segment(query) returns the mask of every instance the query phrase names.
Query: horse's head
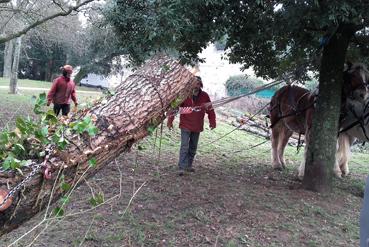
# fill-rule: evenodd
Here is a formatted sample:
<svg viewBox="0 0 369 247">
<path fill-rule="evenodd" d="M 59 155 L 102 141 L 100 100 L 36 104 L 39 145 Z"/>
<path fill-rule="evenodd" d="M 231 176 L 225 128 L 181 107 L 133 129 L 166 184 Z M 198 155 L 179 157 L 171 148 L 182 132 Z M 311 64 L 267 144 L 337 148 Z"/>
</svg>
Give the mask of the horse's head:
<svg viewBox="0 0 369 247">
<path fill-rule="evenodd" d="M 355 64 L 348 63 L 346 68 L 344 72 L 343 98 L 353 100 L 359 102 L 366 102 L 369 98 L 369 92 L 368 88 L 369 78 L 369 72 L 365 65 L 361 63 L 353 63 Z"/>
</svg>

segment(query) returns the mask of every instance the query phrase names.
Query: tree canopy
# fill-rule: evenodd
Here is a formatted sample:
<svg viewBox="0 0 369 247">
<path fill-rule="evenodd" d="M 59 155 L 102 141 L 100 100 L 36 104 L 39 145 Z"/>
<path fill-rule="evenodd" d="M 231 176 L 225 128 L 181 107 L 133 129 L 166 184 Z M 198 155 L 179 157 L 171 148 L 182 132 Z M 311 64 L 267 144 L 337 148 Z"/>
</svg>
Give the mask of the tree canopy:
<svg viewBox="0 0 369 247">
<path fill-rule="evenodd" d="M 304 68 L 299 68 L 298 76 L 306 75 L 306 70 L 318 70 L 318 65 L 313 59 L 321 46 L 325 44 L 334 33 L 342 32 L 345 25 L 347 31 L 355 33 L 350 46 L 349 58 L 354 60 L 368 53 L 368 43 L 369 33 L 364 30 L 369 24 L 368 10 L 369 6 L 365 1 L 344 1 L 340 0 L 334 1 L 283 1 L 259 0 L 255 1 L 213 0 L 202 1 L 158 0 L 147 1 L 143 0 L 133 1 L 125 0 L 121 1 L 113 0 L 105 13 L 108 19 L 115 27 L 120 36 L 121 45 L 126 47 L 133 61 L 140 63 L 151 53 L 161 51 L 177 52 L 180 58 L 187 62 L 196 60 L 200 51 L 207 46 L 209 42 L 213 42 L 224 35 L 228 37 L 226 44 L 230 61 L 243 64 L 245 68 L 253 66 L 258 76 L 266 78 L 275 78 L 287 71 L 295 71 L 298 64 L 306 64 Z"/>
<path fill-rule="evenodd" d="M 363 0 L 310 0 L 302 1 L 280 0 L 209 0 L 202 1 L 190 0 L 186 1 L 176 0 L 111 0 L 105 13 L 107 19 L 114 27 L 120 38 L 121 47 L 126 47 L 132 61 L 141 63 L 154 52 L 169 52 L 176 55 L 185 62 L 191 62 L 202 59 L 197 56 L 208 44 L 226 36 L 226 45 L 229 61 L 242 63 L 245 69 L 252 66 L 257 75 L 267 79 L 283 77 L 286 72 L 293 80 L 303 81 L 308 78 L 308 71 L 317 71 L 319 78 L 319 95 L 314 112 L 312 128 L 306 159 L 304 187 L 313 190 L 330 191 L 331 186 L 337 136 L 339 126 L 338 121 L 340 112 L 344 62 L 348 59 L 353 61 L 360 60 L 368 53 L 369 4 Z"/>
</svg>

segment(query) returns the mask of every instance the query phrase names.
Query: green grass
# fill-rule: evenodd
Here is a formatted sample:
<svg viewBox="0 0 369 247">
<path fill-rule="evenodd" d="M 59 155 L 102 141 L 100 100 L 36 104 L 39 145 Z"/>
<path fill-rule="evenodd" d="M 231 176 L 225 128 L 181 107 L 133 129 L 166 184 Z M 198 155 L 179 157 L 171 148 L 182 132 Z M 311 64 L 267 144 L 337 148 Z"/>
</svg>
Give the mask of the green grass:
<svg viewBox="0 0 369 247">
<path fill-rule="evenodd" d="M 1 103 L 0 114 L 0 129 L 6 127 L 13 128 L 15 120 L 17 116 L 34 116 L 33 111 L 33 105 L 37 96 L 41 93 L 47 93 L 49 89 L 38 90 L 20 90 L 18 94 L 14 95 L 13 94 L 9 94 L 7 89 L 5 90 L 0 88 L 0 99 Z M 102 96 L 102 93 L 95 91 L 77 92 L 77 98 L 80 105 L 84 103 L 90 102 L 99 97 Z M 34 81 L 33 82 L 32 86 L 38 86 L 44 82 Z"/>
<path fill-rule="evenodd" d="M 44 88 L 48 90 L 51 86 L 52 84 L 51 82 L 43 81 L 32 80 L 24 79 L 19 79 L 18 82 L 18 86 L 21 87 L 40 88 Z M 9 85 L 9 78 L 0 77 L 0 90 L 8 90 L 8 88 L 5 89 L 1 87 L 5 86 L 8 87 Z M 77 86 L 77 90 L 90 91 L 98 91 L 98 90 L 94 88 L 84 87 Z"/>
</svg>

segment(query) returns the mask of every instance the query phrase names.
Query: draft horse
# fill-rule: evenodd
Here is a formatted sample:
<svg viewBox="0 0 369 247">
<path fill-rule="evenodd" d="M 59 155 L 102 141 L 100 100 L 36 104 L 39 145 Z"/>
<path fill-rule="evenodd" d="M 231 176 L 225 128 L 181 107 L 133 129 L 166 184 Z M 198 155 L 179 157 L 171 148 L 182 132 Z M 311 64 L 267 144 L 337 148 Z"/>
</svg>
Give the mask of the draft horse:
<svg viewBox="0 0 369 247">
<path fill-rule="evenodd" d="M 348 163 L 350 156 L 350 148 L 356 139 L 365 142 L 369 142 L 369 99 L 366 100 L 364 105 L 353 98 L 349 97 L 345 103 L 344 107 L 345 115 L 342 120 L 340 124 L 340 133 L 338 139 L 338 146 L 336 158 L 336 163 L 335 168 L 338 169 L 339 167 L 343 174 L 347 175 L 349 172 Z M 368 82 L 369 80 L 369 72 L 365 66 L 361 64 L 360 74 L 357 74 L 357 78 L 360 77 L 364 80 Z"/>
<path fill-rule="evenodd" d="M 272 98 L 269 107 L 269 112 L 271 121 L 272 165 L 274 169 L 281 169 L 285 168 L 284 151 L 289 139 L 294 132 L 305 135 L 305 157 L 299 168 L 299 179 L 303 178 L 305 167 L 306 151 L 309 144 L 309 136 L 312 122 L 312 118 L 314 111 L 314 105 L 318 92 L 316 91 L 312 92 L 304 88 L 291 85 L 287 85 L 278 90 Z M 344 83 L 342 95 L 342 104 L 346 106 L 347 102 L 351 102 L 357 105 L 364 105 L 369 96 L 369 92 L 367 86 L 369 74 L 364 65 L 359 63 L 355 64 L 350 64 L 344 72 Z M 342 173 L 347 174 L 349 169 L 344 167 L 345 159 L 341 156 L 340 163 L 336 162 L 334 170 L 335 174 L 340 177 Z M 344 143 L 352 142 L 345 137 L 340 141 Z M 344 110 L 341 110 L 341 114 L 345 115 Z M 347 150 L 342 144 L 342 150 Z M 341 107 L 343 109 L 347 107 Z"/>
</svg>

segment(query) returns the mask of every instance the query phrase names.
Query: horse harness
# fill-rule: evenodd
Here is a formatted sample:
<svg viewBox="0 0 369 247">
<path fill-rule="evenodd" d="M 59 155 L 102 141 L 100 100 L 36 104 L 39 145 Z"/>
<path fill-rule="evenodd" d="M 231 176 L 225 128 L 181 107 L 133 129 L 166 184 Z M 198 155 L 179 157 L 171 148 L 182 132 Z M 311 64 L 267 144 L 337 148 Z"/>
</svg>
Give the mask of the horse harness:
<svg viewBox="0 0 369 247">
<path fill-rule="evenodd" d="M 281 109 L 281 102 L 277 102 L 270 110 L 271 111 L 278 107 L 278 119 L 272 124 L 271 124 L 270 128 L 272 128 L 282 119 L 287 117 L 300 115 L 309 109 L 315 106 L 316 95 L 312 94 L 309 91 L 300 96 L 294 104 L 294 100 L 293 95 L 290 91 L 291 85 L 288 85 L 287 90 L 283 93 L 287 93 L 288 101 L 288 105 L 292 110 L 292 112 L 284 115 Z M 300 110 L 298 106 L 301 101 L 305 97 L 310 95 L 313 97 L 313 103 L 312 103 L 305 107 L 301 109 Z"/>
</svg>

